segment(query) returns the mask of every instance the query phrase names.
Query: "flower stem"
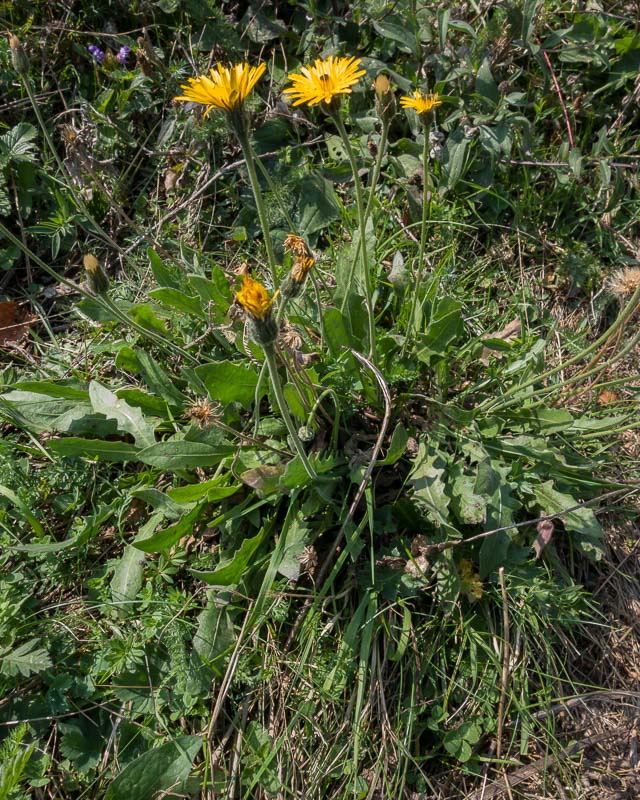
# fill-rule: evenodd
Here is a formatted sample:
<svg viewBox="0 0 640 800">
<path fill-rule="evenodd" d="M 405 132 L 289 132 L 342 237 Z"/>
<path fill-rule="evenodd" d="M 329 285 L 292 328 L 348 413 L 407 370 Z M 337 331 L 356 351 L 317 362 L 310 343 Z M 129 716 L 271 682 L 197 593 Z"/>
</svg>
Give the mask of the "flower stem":
<svg viewBox="0 0 640 800">
<path fill-rule="evenodd" d="M 381 137 L 378 146 L 378 150 L 377 154 L 366 207 L 365 212 L 365 218 L 368 218 L 375 194 L 375 190 L 380 177 L 382 162 L 386 149 L 390 124 L 386 119 L 382 121 Z"/>
<path fill-rule="evenodd" d="M 314 469 L 310 463 L 306 454 L 302 443 L 299 438 L 292 419 L 283 393 L 275 357 L 275 351 L 272 345 L 266 345 L 264 349 L 266 363 L 268 368 L 272 386 L 277 403 L 282 417 L 288 430 L 290 437 L 297 454 L 300 459 L 307 474 L 312 479 L 316 479 L 317 475 Z"/>
<path fill-rule="evenodd" d="M 423 186 L 421 232 L 418 259 L 418 267 L 407 325 L 405 339 L 400 356 L 403 356 L 413 332 L 414 319 L 420 297 L 420 291 L 424 268 L 424 256 L 426 241 L 427 224 L 431 215 L 431 207 L 429 187 L 429 132 L 426 126 L 424 132 L 423 155 Z"/>
<path fill-rule="evenodd" d="M 375 364 L 376 360 L 376 350 L 375 321 L 373 305 L 373 297 L 366 242 L 366 213 L 363 198 L 363 194 L 354 153 L 346 130 L 338 110 L 331 114 L 342 140 L 349 159 L 354 180 L 360 235 L 360 248 L 363 276 L 365 288 L 365 301 L 368 319 L 369 345 L 369 357 Z M 345 298 L 349 289 L 349 285 L 345 289 Z"/>
<path fill-rule="evenodd" d="M 262 230 L 271 275 L 272 287 L 275 291 L 277 287 L 277 277 L 276 262 L 264 203 L 248 134 L 246 130 L 236 130 L 236 135 L 240 144 L 245 160 L 251 186 L 255 201 L 259 219 Z"/>
</svg>

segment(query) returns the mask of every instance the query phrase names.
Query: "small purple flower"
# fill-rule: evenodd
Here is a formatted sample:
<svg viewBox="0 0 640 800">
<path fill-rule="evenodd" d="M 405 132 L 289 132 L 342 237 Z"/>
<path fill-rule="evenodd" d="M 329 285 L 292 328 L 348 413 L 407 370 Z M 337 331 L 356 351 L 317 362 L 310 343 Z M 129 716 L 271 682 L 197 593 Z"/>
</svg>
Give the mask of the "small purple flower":
<svg viewBox="0 0 640 800">
<path fill-rule="evenodd" d="M 98 64 L 102 64 L 104 60 L 104 52 L 99 48 L 95 45 L 89 45 L 87 49 L 97 62 Z"/>
<path fill-rule="evenodd" d="M 127 66 L 127 63 L 132 51 L 130 47 L 126 46 L 121 46 L 116 56 L 117 63 L 123 66 Z"/>
<path fill-rule="evenodd" d="M 129 59 L 131 55 L 132 51 L 130 47 L 125 45 L 126 46 L 121 46 L 116 56 L 116 60 L 118 64 L 126 67 Z"/>
</svg>

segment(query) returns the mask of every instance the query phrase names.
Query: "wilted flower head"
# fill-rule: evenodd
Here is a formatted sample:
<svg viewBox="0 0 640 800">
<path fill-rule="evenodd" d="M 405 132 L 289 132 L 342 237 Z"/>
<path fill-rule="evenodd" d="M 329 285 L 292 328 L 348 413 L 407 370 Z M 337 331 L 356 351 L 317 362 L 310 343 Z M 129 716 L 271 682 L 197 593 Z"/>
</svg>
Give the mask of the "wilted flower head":
<svg viewBox="0 0 640 800">
<path fill-rule="evenodd" d="M 104 52 L 100 48 L 95 45 L 89 45 L 87 48 L 90 53 L 94 58 L 98 64 L 102 64 L 105 56 Z"/>
<path fill-rule="evenodd" d="M 608 280 L 608 289 L 615 295 L 622 300 L 633 294 L 637 290 L 640 285 L 640 268 L 636 267 L 626 267 L 614 273 Z"/>
<path fill-rule="evenodd" d="M 310 256 L 310 251 L 303 237 L 293 234 L 289 234 L 284 241 L 284 250 L 291 253 L 297 257 Z"/>
<path fill-rule="evenodd" d="M 181 86 L 184 93 L 174 98 L 177 101 L 196 102 L 206 106 L 205 117 L 215 108 L 228 112 L 233 111 L 244 105 L 246 99 L 266 69 L 266 64 L 262 63 L 255 68 L 246 63 L 241 63 L 230 67 L 225 67 L 220 64 L 210 70 L 208 75 L 202 75 L 195 78 L 189 78 L 187 84 Z"/>
<path fill-rule="evenodd" d="M 435 108 L 443 103 L 439 98 L 438 93 L 426 93 L 416 90 L 412 96 L 402 96 L 400 99 L 400 105 L 404 108 L 411 108 L 415 110 L 423 124 L 430 124 L 433 120 Z"/>
<path fill-rule="evenodd" d="M 284 90 L 283 94 L 290 96 L 294 107 L 305 103 L 311 106 L 322 103 L 326 106 L 331 106 L 333 100 L 342 94 L 351 93 L 351 86 L 355 84 L 360 77 L 365 74 L 365 70 L 359 69 L 361 59 L 354 57 L 347 58 L 331 56 L 325 60 L 316 59 L 313 66 L 301 67 L 301 74 L 295 73 L 288 76 L 293 85 Z"/>
</svg>

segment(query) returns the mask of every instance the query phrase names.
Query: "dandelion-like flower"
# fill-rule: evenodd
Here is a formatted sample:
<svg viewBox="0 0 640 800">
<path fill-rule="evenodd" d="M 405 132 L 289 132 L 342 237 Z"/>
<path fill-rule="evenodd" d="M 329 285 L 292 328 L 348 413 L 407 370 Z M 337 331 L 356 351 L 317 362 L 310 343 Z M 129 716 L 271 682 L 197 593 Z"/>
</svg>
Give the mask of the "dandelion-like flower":
<svg viewBox="0 0 640 800">
<path fill-rule="evenodd" d="M 219 64 L 210 70 L 208 75 L 204 75 L 188 79 L 188 84 L 182 85 L 183 94 L 174 98 L 176 101 L 195 102 L 207 106 L 205 117 L 215 108 L 228 112 L 233 112 L 243 106 L 246 99 L 266 69 L 264 62 L 255 68 L 244 62 L 228 67 Z"/>
<path fill-rule="evenodd" d="M 293 106 L 305 104 L 311 106 L 321 103 L 331 105 L 333 100 L 340 95 L 351 93 L 351 88 L 366 71 L 360 68 L 361 59 L 354 57 L 337 57 L 331 56 L 325 60 L 316 59 L 314 65 L 301 68 L 301 74 L 295 73 L 288 76 L 293 85 L 284 90 L 283 94 L 290 96 Z"/>
<path fill-rule="evenodd" d="M 442 100 L 439 99 L 438 93 L 426 93 L 416 90 L 412 96 L 402 96 L 400 99 L 400 105 L 404 108 L 410 108 L 414 109 L 424 124 L 428 124 L 432 122 L 436 106 L 442 105 Z"/>
<path fill-rule="evenodd" d="M 244 310 L 253 317 L 260 320 L 264 320 L 270 312 L 274 298 L 269 298 L 266 288 L 258 281 L 252 278 L 248 275 L 244 275 L 241 288 L 236 294 L 236 298 Z"/>
</svg>

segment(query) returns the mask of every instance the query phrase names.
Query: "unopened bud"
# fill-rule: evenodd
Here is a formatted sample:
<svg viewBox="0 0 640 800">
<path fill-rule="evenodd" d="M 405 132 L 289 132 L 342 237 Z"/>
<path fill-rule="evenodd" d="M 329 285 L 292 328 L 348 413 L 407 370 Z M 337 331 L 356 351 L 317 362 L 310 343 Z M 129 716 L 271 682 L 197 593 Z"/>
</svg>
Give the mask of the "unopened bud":
<svg viewBox="0 0 640 800">
<path fill-rule="evenodd" d="M 83 261 L 89 287 L 96 295 L 105 295 L 109 288 L 109 278 L 97 259 L 92 254 L 85 254 Z"/>
<path fill-rule="evenodd" d="M 11 52 L 12 62 L 14 68 L 20 75 L 27 75 L 29 68 L 29 60 L 27 55 L 21 42 L 17 36 L 11 35 L 9 38 L 9 44 Z"/>
<path fill-rule="evenodd" d="M 380 73 L 374 81 L 373 86 L 376 97 L 375 101 L 376 111 L 381 121 L 387 124 L 391 122 L 396 113 L 396 103 L 394 94 L 391 87 L 391 83 L 389 78 L 385 73 Z"/>
</svg>

